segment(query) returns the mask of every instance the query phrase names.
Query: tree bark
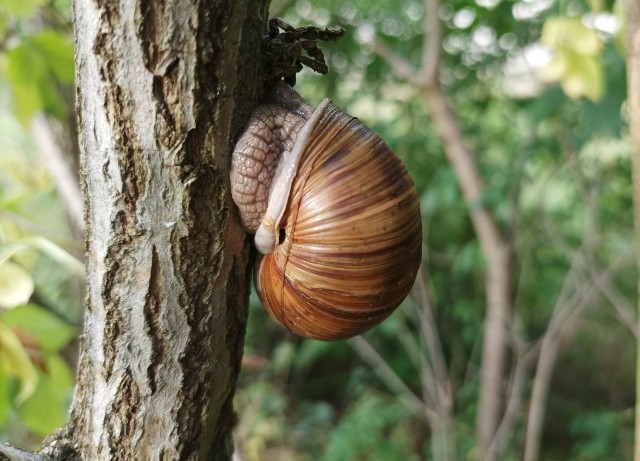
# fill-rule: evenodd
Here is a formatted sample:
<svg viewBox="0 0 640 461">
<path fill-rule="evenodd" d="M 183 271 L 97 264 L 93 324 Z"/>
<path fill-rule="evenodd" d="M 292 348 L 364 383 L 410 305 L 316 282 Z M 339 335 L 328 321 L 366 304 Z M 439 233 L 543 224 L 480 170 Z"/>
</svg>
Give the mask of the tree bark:
<svg viewBox="0 0 640 461">
<path fill-rule="evenodd" d="M 634 151 L 632 161 L 634 214 L 636 249 L 636 259 L 640 268 L 640 3 L 636 0 L 626 0 L 626 18 L 628 53 L 627 63 L 629 124 L 634 146 Z M 640 339 L 638 337 L 636 357 L 636 397 L 635 420 L 635 437 L 634 460 L 640 461 Z M 640 278 L 638 284 L 638 291 L 640 294 Z M 640 300 L 637 308 L 640 313 Z M 637 319 L 640 321 L 640 314 Z M 638 328 L 640 332 L 640 322 Z"/>
<path fill-rule="evenodd" d="M 243 347 L 249 287 L 249 248 L 228 192 L 228 174 L 232 144 L 261 93 L 261 40 L 267 17 L 268 0 L 219 0 L 210 2 L 178 0 L 79 0 L 74 5 L 76 44 L 77 99 L 86 226 L 88 298 L 76 388 L 69 423 L 46 442 L 43 454 L 53 459 L 114 460 L 230 460 L 233 449 L 231 433 L 235 420 L 232 403 Z"/>
</svg>

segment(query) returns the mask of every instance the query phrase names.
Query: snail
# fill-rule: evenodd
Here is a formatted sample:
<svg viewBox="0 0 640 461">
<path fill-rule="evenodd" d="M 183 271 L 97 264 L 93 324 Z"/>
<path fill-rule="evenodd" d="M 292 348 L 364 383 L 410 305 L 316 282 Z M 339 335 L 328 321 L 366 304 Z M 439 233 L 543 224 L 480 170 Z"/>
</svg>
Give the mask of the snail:
<svg viewBox="0 0 640 461">
<path fill-rule="evenodd" d="M 255 285 L 266 310 L 289 330 L 301 336 L 324 340 L 342 339 L 361 334 L 384 320 L 405 298 L 413 285 L 421 260 L 421 221 L 418 198 L 415 186 L 402 162 L 385 142 L 357 119 L 344 113 L 325 99 L 315 110 L 285 83 L 280 82 L 271 89 L 264 102 L 255 108 L 243 133 L 238 139 L 233 153 L 231 172 L 231 191 L 246 231 L 255 234 L 255 245 L 259 252 L 254 273 Z"/>
</svg>

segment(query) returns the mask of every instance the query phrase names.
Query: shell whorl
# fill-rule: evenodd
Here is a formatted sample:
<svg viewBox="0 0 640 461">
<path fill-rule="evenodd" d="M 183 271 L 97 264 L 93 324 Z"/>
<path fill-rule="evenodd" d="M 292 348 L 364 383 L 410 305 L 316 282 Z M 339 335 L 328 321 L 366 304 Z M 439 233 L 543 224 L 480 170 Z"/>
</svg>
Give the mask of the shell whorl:
<svg viewBox="0 0 640 461">
<path fill-rule="evenodd" d="M 394 152 L 374 133 L 357 120 L 331 105 L 326 106 L 312 132 L 305 141 L 304 152 L 292 185 L 283 219 L 279 226 L 284 232 L 284 238 L 273 251 L 259 259 L 255 273 L 256 287 L 266 309 L 290 330 L 299 335 L 319 339 L 340 339 L 362 333 L 386 318 L 405 298 L 414 282 L 421 259 L 421 222 L 418 199 L 415 187 L 406 169 Z"/>
</svg>

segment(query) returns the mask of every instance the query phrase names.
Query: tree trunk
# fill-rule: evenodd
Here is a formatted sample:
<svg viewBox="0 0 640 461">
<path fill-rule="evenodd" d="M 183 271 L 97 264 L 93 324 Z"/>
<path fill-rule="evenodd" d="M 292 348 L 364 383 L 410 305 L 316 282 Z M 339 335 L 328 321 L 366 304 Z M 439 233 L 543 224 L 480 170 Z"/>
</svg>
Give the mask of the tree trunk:
<svg viewBox="0 0 640 461">
<path fill-rule="evenodd" d="M 634 217 L 635 225 L 636 255 L 638 266 L 640 268 L 640 3 L 636 0 L 626 0 L 626 8 L 628 41 L 627 73 L 629 124 L 634 146 L 633 160 L 632 165 L 633 181 Z M 636 356 L 636 397 L 635 420 L 635 438 L 634 461 L 640 461 L 640 338 L 638 338 Z M 638 291 L 640 294 L 640 278 L 638 284 Z M 638 309 L 640 313 L 640 299 L 639 299 Z M 640 314 L 637 319 L 640 321 Z"/>
<path fill-rule="evenodd" d="M 232 145 L 260 94 L 261 40 L 266 21 L 267 0 L 218 0 L 214 1 L 156 0 L 78 0 L 74 5 L 76 45 L 77 98 L 86 222 L 88 300 L 76 387 L 69 424 L 48 440 L 43 453 L 55 459 L 112 460 L 229 460 L 232 453 L 231 433 L 235 418 L 231 407 L 242 353 L 249 290 L 248 243 L 228 194 L 228 172 Z"/>
</svg>

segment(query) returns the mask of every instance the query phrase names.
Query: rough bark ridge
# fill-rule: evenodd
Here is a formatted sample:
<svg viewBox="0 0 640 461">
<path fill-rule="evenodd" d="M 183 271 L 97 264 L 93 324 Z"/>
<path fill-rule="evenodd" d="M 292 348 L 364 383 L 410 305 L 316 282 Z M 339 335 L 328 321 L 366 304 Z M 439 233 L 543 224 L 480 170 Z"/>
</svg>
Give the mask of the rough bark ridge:
<svg viewBox="0 0 640 461">
<path fill-rule="evenodd" d="M 232 401 L 242 352 L 248 300 L 248 247 L 227 190 L 231 147 L 260 92 L 260 43 L 266 20 L 267 0 L 188 1 L 178 0 L 80 0 L 75 2 L 77 96 L 87 234 L 88 301 L 76 391 L 69 424 L 49 439 L 42 453 L 56 459 L 111 460 L 227 460 L 231 457 Z"/>
</svg>

